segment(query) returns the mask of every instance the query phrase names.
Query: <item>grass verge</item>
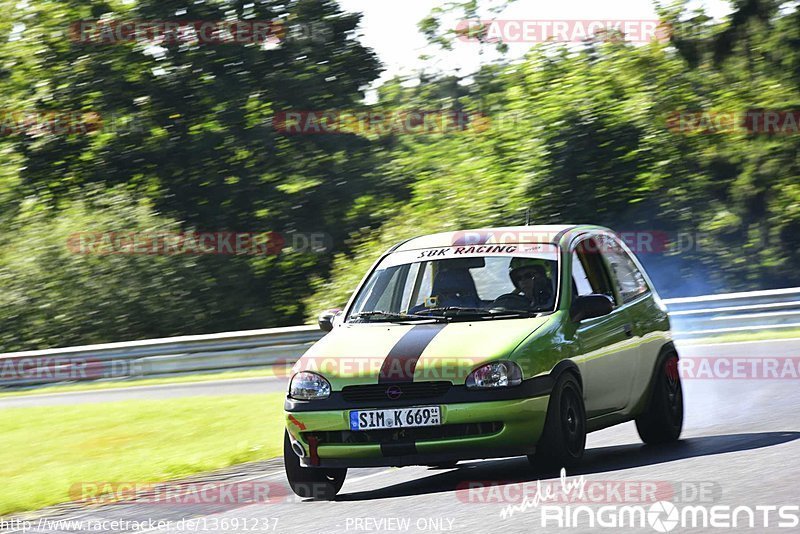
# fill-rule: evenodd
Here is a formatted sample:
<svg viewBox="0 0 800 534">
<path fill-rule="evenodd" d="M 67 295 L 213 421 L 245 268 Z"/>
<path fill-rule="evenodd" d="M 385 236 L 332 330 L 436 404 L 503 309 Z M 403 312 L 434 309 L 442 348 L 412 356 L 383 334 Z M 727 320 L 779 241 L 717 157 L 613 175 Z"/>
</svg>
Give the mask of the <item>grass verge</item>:
<svg viewBox="0 0 800 534">
<path fill-rule="evenodd" d="M 131 401 L 93 405 L 0 409 L 0 479 L 5 483 L 0 498 L 0 516 L 35 509 L 70 500 L 70 487 L 75 483 L 104 481 L 145 483 L 168 480 L 245 462 L 272 458 L 282 454 L 282 393 L 264 395 L 247 395 L 185 398 L 166 401 Z"/>
</svg>

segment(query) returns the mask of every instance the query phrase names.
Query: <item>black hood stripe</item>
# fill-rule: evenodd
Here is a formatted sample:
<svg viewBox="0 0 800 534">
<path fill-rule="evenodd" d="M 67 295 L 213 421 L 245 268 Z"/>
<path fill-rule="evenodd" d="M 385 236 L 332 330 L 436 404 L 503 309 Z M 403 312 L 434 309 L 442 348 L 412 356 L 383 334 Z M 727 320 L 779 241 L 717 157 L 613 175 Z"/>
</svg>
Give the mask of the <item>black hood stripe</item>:
<svg viewBox="0 0 800 534">
<path fill-rule="evenodd" d="M 414 372 L 417 362 L 426 348 L 435 337 L 447 324 L 441 323 L 430 325 L 417 325 L 407 332 L 393 347 L 382 364 L 378 381 L 380 383 L 393 383 L 413 381 Z"/>
</svg>

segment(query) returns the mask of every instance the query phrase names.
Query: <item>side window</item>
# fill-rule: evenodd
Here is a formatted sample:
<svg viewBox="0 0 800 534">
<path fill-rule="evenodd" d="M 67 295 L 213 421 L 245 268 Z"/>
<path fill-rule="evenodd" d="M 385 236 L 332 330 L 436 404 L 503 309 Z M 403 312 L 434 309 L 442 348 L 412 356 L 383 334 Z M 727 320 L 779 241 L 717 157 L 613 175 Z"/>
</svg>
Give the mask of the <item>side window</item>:
<svg viewBox="0 0 800 534">
<path fill-rule="evenodd" d="M 607 237 L 602 238 L 603 253 L 609 266 L 615 285 L 624 302 L 628 302 L 649 291 L 649 289 L 641 273 L 630 257 L 614 239 Z"/>
<path fill-rule="evenodd" d="M 586 238 L 578 244 L 573 255 L 573 277 L 578 290 L 578 296 L 591 293 L 608 295 L 615 302 L 615 297 L 606 267 L 600 254 L 600 245 L 595 238 Z M 583 283 L 578 273 L 582 273 L 584 279 Z"/>
<path fill-rule="evenodd" d="M 393 305 L 393 301 L 399 296 L 398 293 L 403 288 L 399 285 L 399 281 L 404 278 L 402 272 L 408 268 L 407 266 L 389 267 L 381 276 L 379 280 L 376 284 L 376 289 L 380 288 L 382 292 L 376 303 L 372 304 L 370 308 L 378 310 L 389 311 L 398 311 Z M 371 303 L 372 299 L 368 300 Z"/>
<path fill-rule="evenodd" d="M 401 310 L 407 310 L 416 285 L 419 279 L 420 263 L 415 263 L 410 265 L 408 274 L 405 278 L 405 284 L 403 288 L 403 292 L 401 298 Z"/>
<path fill-rule="evenodd" d="M 431 293 L 433 277 L 433 262 L 422 262 L 422 263 L 418 270 L 417 279 L 415 283 L 416 285 L 408 305 L 408 309 L 418 306 L 421 306 L 430 295 Z"/>
</svg>

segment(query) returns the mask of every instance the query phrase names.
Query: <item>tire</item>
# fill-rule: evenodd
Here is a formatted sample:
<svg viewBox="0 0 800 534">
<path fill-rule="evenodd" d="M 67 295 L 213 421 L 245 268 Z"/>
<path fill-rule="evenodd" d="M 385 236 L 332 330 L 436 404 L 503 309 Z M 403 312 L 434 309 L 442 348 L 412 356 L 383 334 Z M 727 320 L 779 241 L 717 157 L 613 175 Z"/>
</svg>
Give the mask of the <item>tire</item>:
<svg viewBox="0 0 800 534">
<path fill-rule="evenodd" d="M 284 465 L 288 482 L 293 492 L 298 496 L 318 500 L 332 500 L 340 490 L 345 480 L 347 468 L 313 468 L 301 467 L 299 458 L 292 449 L 287 430 L 284 437 Z"/>
<path fill-rule="evenodd" d="M 555 468 L 574 466 L 580 463 L 584 452 L 586 440 L 586 416 L 581 387 L 572 373 L 566 372 L 561 375 L 552 392 L 548 406 L 543 433 L 537 445 L 535 454 L 527 456 L 532 464 L 538 467 Z"/>
<path fill-rule="evenodd" d="M 678 355 L 674 352 L 670 352 L 659 358 L 656 365 L 652 395 L 646 411 L 635 419 L 638 433 L 643 442 L 649 444 L 655 444 L 671 442 L 679 439 L 681 433 L 683 421 L 683 401 L 682 388 L 678 368 Z"/>
</svg>

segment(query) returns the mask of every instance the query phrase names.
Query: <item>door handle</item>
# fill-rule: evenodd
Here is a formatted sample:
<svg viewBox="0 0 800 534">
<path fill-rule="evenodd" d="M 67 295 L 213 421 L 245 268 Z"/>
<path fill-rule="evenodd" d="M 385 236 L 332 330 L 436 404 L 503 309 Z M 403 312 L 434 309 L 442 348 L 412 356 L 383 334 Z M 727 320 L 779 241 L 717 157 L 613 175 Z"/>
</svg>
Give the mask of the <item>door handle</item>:
<svg viewBox="0 0 800 534">
<path fill-rule="evenodd" d="M 628 323 L 627 323 L 623 325 L 623 330 L 627 337 L 632 337 L 633 335 L 633 328 L 632 324 Z"/>
</svg>

